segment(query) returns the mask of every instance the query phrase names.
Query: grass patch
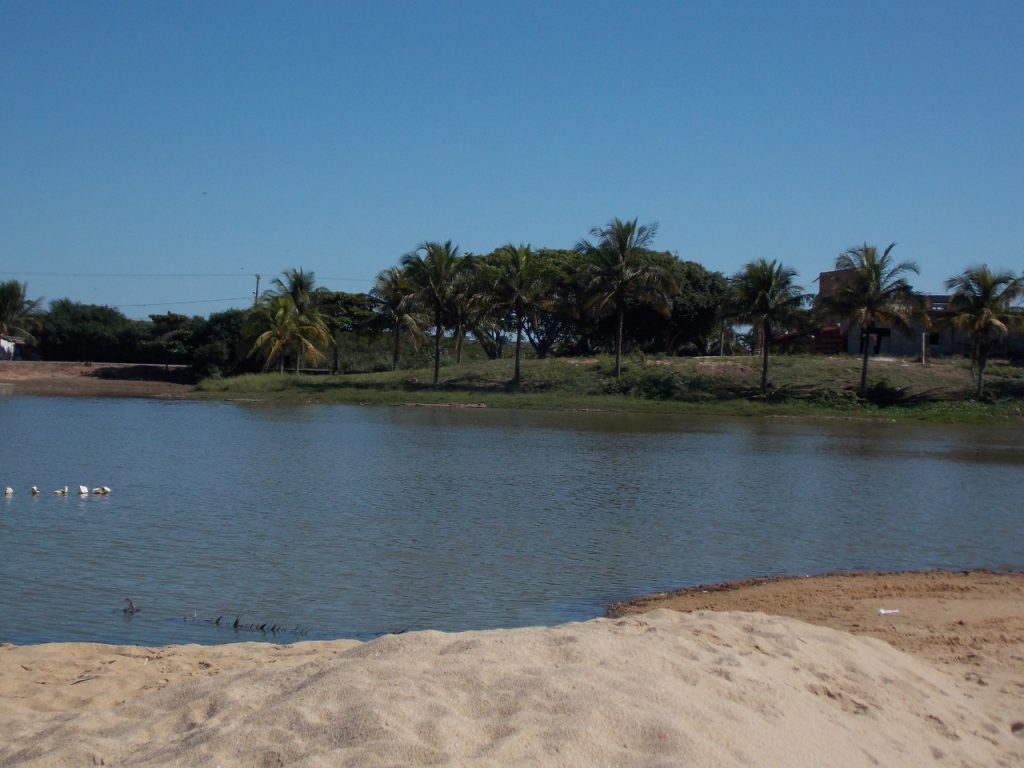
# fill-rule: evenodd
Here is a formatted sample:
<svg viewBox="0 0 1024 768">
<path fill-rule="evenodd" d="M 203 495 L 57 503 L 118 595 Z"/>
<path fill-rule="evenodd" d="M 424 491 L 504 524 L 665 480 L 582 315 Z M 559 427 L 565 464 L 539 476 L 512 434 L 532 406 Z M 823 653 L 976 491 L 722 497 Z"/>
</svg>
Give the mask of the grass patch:
<svg viewBox="0 0 1024 768">
<path fill-rule="evenodd" d="M 1024 418 L 1024 370 L 1004 363 L 991 364 L 987 373 L 988 402 L 971 402 L 972 380 L 968 363 L 959 359 L 938 360 L 926 365 L 898 358 L 871 359 L 867 397 L 857 396 L 861 360 L 847 356 L 790 355 L 771 358 L 771 389 L 766 397 L 759 392 L 759 359 L 750 357 L 665 358 L 636 356 L 625 361 L 621 378 L 612 377 L 613 361 L 608 357 L 523 360 L 521 387 L 511 388 L 512 360 L 480 360 L 442 367 L 438 387 L 432 385 L 432 368 L 329 376 L 312 376 L 270 373 L 204 380 L 196 388 L 197 396 L 206 399 L 252 399 L 279 402 L 402 404 L 548 409 L 582 409 L 757 416 L 809 416 L 981 423 Z"/>
</svg>

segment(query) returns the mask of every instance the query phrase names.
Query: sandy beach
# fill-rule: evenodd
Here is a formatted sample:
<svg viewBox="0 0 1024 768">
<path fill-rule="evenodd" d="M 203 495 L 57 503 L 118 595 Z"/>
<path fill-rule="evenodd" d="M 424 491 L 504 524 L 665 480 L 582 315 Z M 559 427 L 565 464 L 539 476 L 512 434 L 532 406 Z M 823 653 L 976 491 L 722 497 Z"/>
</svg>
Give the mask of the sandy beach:
<svg viewBox="0 0 1024 768">
<path fill-rule="evenodd" d="M 612 609 L 618 616 L 556 627 L 451 633 L 428 631 L 386 636 L 371 642 L 344 641 L 144 648 L 72 643 L 0 648 L 0 765 L 527 765 L 1024 766 L 1024 575 L 970 574 L 872 574 L 751 582 L 646 598 Z"/>
</svg>

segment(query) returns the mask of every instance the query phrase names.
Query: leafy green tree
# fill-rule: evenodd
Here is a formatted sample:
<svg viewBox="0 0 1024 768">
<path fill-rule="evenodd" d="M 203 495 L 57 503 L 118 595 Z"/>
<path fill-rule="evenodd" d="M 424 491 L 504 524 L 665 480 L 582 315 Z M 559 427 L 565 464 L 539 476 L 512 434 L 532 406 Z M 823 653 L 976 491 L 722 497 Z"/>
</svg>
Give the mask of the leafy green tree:
<svg viewBox="0 0 1024 768">
<path fill-rule="evenodd" d="M 585 312 L 585 304 L 578 278 L 583 257 L 577 250 L 551 249 L 538 249 L 539 262 L 538 271 L 540 299 L 532 312 L 528 312 L 524 317 L 524 333 L 538 359 L 545 359 L 550 353 L 569 347 L 579 348 L 586 328 L 591 323 Z"/>
<path fill-rule="evenodd" d="M 671 312 L 666 328 L 666 352 L 678 353 L 690 344 L 700 355 L 708 354 L 711 339 L 717 330 L 721 308 L 729 292 L 728 281 L 721 273 L 708 270 L 698 263 L 691 261 L 677 261 L 673 270 L 673 280 L 675 287 L 671 300 Z"/>
<path fill-rule="evenodd" d="M 718 311 L 728 290 L 726 278 L 716 272 L 710 272 L 695 262 L 681 260 L 672 253 L 651 251 L 642 256 L 670 278 L 671 288 L 666 297 L 656 294 L 654 302 L 642 296 L 628 300 L 625 317 L 624 344 L 647 351 L 672 355 L 683 354 L 706 354 L 709 337 L 714 331 Z"/>
<path fill-rule="evenodd" d="M 876 247 L 865 244 L 836 256 L 835 268 L 843 273 L 839 276 L 835 290 L 820 300 L 819 309 L 825 314 L 849 318 L 860 325 L 863 350 L 859 392 L 862 397 L 866 394 L 870 337 L 880 323 L 886 323 L 908 332 L 912 318 L 924 314 L 923 298 L 914 291 L 903 275 L 907 273 L 919 273 L 918 265 L 913 261 L 894 262 L 891 253 L 896 244 L 892 242 L 880 256 Z"/>
<path fill-rule="evenodd" d="M 1006 271 L 994 272 L 986 265 L 970 266 L 964 273 L 949 278 L 945 284 L 946 289 L 952 291 L 948 310 L 940 317 L 940 321 L 966 331 L 970 335 L 972 346 L 972 368 L 976 377 L 975 397 L 980 399 L 984 392 L 984 376 L 992 346 L 997 339 L 1005 337 L 1011 327 L 1024 325 L 1024 317 L 1015 306 L 1024 293 L 1024 280 Z"/>
<path fill-rule="evenodd" d="M 195 329 L 189 340 L 191 362 L 194 373 L 200 377 L 216 377 L 226 374 L 238 373 L 245 367 L 249 349 L 243 342 L 247 319 L 256 311 L 252 309 L 233 309 L 212 314 Z"/>
<path fill-rule="evenodd" d="M 178 313 L 168 312 L 167 313 L 150 315 L 150 321 L 144 325 L 147 337 L 140 343 L 140 349 L 147 353 L 150 362 L 156 362 L 164 364 L 166 370 L 170 363 L 183 364 L 188 363 L 192 336 L 202 324 L 202 319 L 197 317 L 193 318 Z"/>
<path fill-rule="evenodd" d="M 322 318 L 317 314 L 301 314 L 290 293 L 268 293 L 248 320 L 247 334 L 254 339 L 249 355 L 260 353 L 265 359 L 264 371 L 276 360 L 279 366 L 279 371 L 283 374 L 285 356 L 289 350 L 295 350 L 298 359 L 303 353 L 314 363 L 325 358 L 321 349 L 330 342 L 330 334 Z M 296 362 L 296 373 L 300 369 Z"/>
<path fill-rule="evenodd" d="M 78 303 L 66 298 L 51 302 L 49 311 L 42 315 L 38 332 L 37 347 L 42 357 L 53 360 L 77 360 L 111 362 L 136 362 L 146 355 L 139 350 L 148 333 L 144 323 L 129 320 L 117 309 L 105 306 Z"/>
<path fill-rule="evenodd" d="M 337 373 L 339 369 L 340 350 L 344 337 L 370 330 L 370 326 L 376 318 L 373 299 L 367 294 L 328 290 L 319 287 L 314 293 L 314 304 L 329 332 L 334 357 L 332 365 L 332 372 Z"/>
<path fill-rule="evenodd" d="M 794 322 L 806 298 L 801 287 L 793 282 L 797 272 L 776 260 L 768 261 L 763 258 L 746 264 L 731 280 L 735 317 L 742 322 L 750 323 L 759 339 L 762 356 L 762 367 L 760 383 L 761 392 L 766 394 L 768 387 L 769 348 L 772 342 L 774 330 Z"/>
<path fill-rule="evenodd" d="M 417 342 L 423 340 L 423 333 L 420 327 L 420 320 L 416 313 L 416 287 L 410 279 L 406 270 L 402 268 L 392 267 L 378 274 L 370 294 L 376 309 L 383 323 L 392 335 L 392 372 L 398 369 L 401 340 L 404 332 Z"/>
<path fill-rule="evenodd" d="M 35 343 L 36 340 L 31 331 L 37 327 L 40 319 L 39 314 L 39 307 L 42 302 L 41 298 L 29 299 L 27 283 L 12 280 L 0 283 L 0 335 L 4 335 L 23 338 L 27 343 Z"/>
<path fill-rule="evenodd" d="M 444 333 L 444 315 L 449 312 L 457 285 L 457 278 L 462 266 L 462 258 L 459 254 L 459 249 L 449 240 L 443 243 L 432 241 L 422 243 L 417 249 L 403 256 L 401 260 L 401 267 L 406 271 L 408 278 L 415 287 L 417 300 L 423 304 L 433 317 L 434 335 L 434 360 L 433 385 L 438 385 L 441 351 L 441 340 Z"/>
<path fill-rule="evenodd" d="M 614 312 L 616 319 L 615 342 L 615 377 L 620 378 L 624 322 L 627 303 L 631 297 L 664 295 L 669 277 L 651 261 L 643 258 L 644 253 L 653 242 L 657 231 L 657 224 L 638 225 L 637 220 L 623 221 L 616 217 L 604 227 L 594 227 L 589 234 L 597 241 L 580 240 L 575 247 L 587 259 L 580 269 L 583 283 L 589 296 L 588 306 L 599 315 Z"/>
</svg>

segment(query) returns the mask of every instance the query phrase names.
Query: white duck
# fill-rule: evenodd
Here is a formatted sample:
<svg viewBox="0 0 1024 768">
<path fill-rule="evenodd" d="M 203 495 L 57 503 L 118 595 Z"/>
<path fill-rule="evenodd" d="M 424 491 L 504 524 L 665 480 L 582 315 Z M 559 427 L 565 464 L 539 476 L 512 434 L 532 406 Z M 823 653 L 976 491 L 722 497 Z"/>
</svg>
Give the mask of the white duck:
<svg viewBox="0 0 1024 768">
<path fill-rule="evenodd" d="M 14 488 L 8 486 L 4 488 L 4 496 L 8 497 L 13 496 L 14 492 Z"/>
<path fill-rule="evenodd" d="M 64 486 L 63 488 L 57 489 L 53 491 L 53 495 L 63 496 L 67 496 L 69 492 L 68 486 Z"/>
<path fill-rule="evenodd" d="M 40 492 L 37 486 L 32 486 L 30 490 L 31 490 L 31 495 L 33 496 L 37 496 L 41 493 Z"/>
</svg>

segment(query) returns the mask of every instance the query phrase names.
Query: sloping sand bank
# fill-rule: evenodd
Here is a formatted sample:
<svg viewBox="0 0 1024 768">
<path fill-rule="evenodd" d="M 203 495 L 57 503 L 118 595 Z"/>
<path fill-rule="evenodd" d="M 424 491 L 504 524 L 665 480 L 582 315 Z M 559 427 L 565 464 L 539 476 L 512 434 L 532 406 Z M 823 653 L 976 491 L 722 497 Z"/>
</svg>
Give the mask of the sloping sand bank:
<svg viewBox="0 0 1024 768">
<path fill-rule="evenodd" d="M 1012 733 L 1008 713 L 991 711 L 964 682 L 881 641 L 784 618 L 753 613 L 659 612 L 561 626 L 451 634 L 428 631 L 383 637 L 375 641 L 150 649 L 70 644 L 0 649 L 0 765 L 298 765 L 303 766 L 376 765 L 913 766 L 1013 766 L 1024 761 L 1024 739 Z"/>
<path fill-rule="evenodd" d="M 163 366 L 102 363 L 94 365 L 81 363 L 26 361 L 0 361 L 0 395 L 9 392 L 38 395 L 101 397 L 135 397 L 169 399 L 182 399 L 192 396 L 193 386 L 179 381 L 188 373 L 180 366 L 173 366 L 168 372 Z"/>
<path fill-rule="evenodd" d="M 854 573 L 822 576 L 751 579 L 648 595 L 610 607 L 609 616 L 620 616 L 668 607 L 675 610 L 754 611 L 783 616 L 879 639 L 934 664 L 973 688 L 973 695 L 997 710 L 1012 713 L 1014 720 L 1024 723 L 1024 573 L 998 573 L 978 570 L 955 572 Z M 880 609 L 899 612 L 879 614 Z"/>
</svg>

